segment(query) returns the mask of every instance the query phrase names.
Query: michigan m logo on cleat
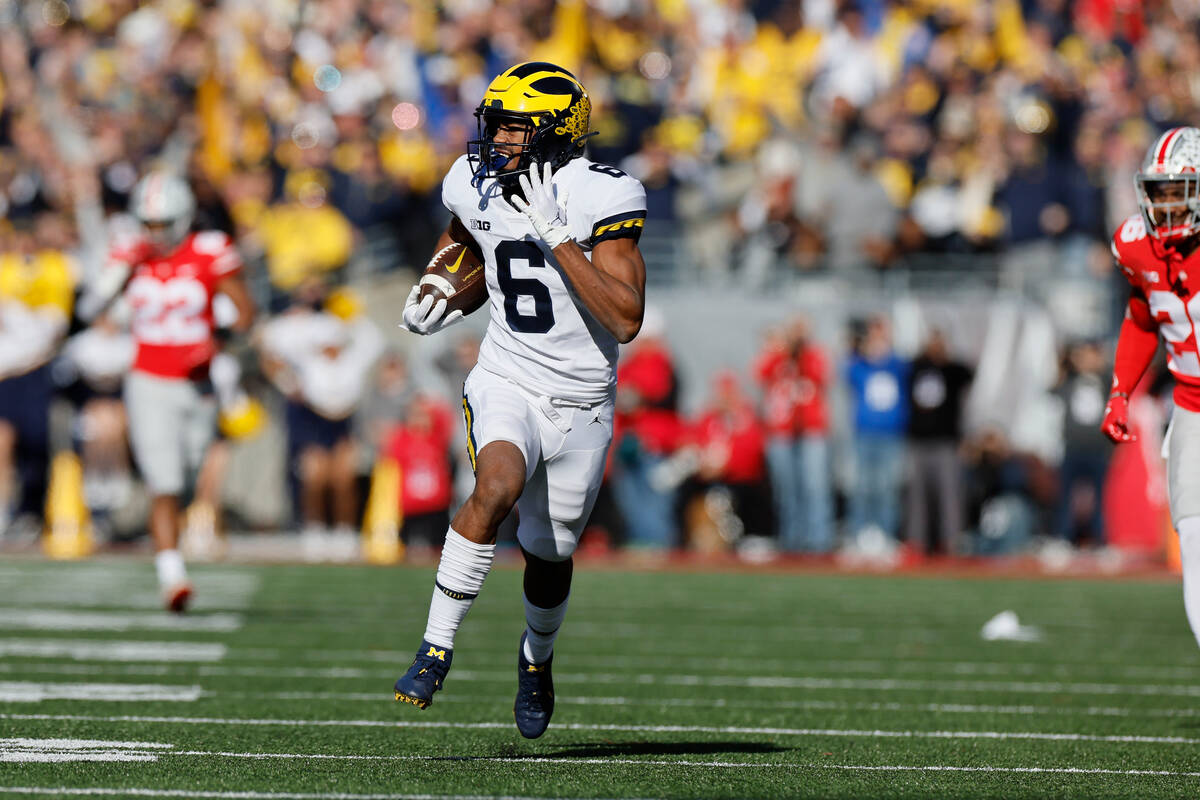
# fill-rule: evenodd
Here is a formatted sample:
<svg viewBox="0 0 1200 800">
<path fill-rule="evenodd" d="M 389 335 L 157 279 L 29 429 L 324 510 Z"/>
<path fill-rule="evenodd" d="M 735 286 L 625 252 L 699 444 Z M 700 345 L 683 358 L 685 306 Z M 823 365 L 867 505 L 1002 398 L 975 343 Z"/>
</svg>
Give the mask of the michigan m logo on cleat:
<svg viewBox="0 0 1200 800">
<path fill-rule="evenodd" d="M 403 676 L 397 680 L 394 687 L 396 699 L 416 706 L 421 709 L 427 708 L 432 702 L 433 694 L 441 689 L 454 655 L 452 649 L 439 647 L 423 639 L 413 662 Z"/>
</svg>

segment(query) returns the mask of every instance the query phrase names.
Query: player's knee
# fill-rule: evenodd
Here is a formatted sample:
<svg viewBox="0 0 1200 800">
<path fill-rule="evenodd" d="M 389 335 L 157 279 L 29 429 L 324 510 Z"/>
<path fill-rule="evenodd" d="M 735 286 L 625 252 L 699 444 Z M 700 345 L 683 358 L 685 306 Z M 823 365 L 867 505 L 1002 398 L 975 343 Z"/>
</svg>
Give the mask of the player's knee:
<svg viewBox="0 0 1200 800">
<path fill-rule="evenodd" d="M 524 475 L 507 470 L 489 470 L 477 472 L 475 487 L 471 495 L 471 501 L 485 511 L 489 516 L 502 518 L 509 513 L 519 498 L 524 486 Z"/>
<path fill-rule="evenodd" d="M 520 544 L 527 552 L 543 561 L 555 563 L 562 562 L 570 559 L 575 549 L 575 543 L 561 540 L 551 536 L 538 536 L 527 541 L 523 539 Z"/>
<path fill-rule="evenodd" d="M 576 548 L 577 538 L 573 531 L 563 523 L 551 520 L 528 524 L 523 520 L 518 532 L 518 539 L 521 546 L 528 554 L 547 562 L 561 562 L 571 558 Z"/>
<path fill-rule="evenodd" d="M 539 557 L 522 548 L 522 553 L 526 563 L 523 584 L 524 594 L 529 603 L 540 608 L 554 608 L 564 602 L 569 595 L 573 573 L 573 561 L 569 558 L 558 561 L 550 561 Z"/>
</svg>

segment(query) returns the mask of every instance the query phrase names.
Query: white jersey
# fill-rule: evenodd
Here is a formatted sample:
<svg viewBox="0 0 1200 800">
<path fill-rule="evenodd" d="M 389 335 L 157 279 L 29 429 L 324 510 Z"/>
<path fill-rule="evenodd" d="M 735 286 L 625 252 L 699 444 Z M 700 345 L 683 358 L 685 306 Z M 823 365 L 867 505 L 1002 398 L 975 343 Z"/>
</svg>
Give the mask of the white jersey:
<svg viewBox="0 0 1200 800">
<path fill-rule="evenodd" d="M 492 320 L 480 348 L 479 365 L 537 393 L 551 397 L 587 403 L 600 402 L 613 396 L 618 343 L 579 300 L 549 248 L 538 238 L 529 220 L 502 197 L 495 179 L 476 179 L 469 158 L 464 155 L 455 162 L 443 181 L 443 202 L 470 232 L 483 251 Z M 640 236 L 646 213 L 646 194 L 640 182 L 615 168 L 576 158 L 555 172 L 552 181 L 558 197 L 565 197 L 567 220 L 574 237 L 589 259 L 594 244 L 612 238 Z"/>
</svg>

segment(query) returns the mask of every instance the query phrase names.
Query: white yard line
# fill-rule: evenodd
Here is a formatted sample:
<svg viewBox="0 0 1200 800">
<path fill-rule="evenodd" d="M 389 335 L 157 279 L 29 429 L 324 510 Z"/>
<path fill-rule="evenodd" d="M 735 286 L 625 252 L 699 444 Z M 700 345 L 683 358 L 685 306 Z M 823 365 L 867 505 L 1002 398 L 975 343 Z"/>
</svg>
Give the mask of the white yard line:
<svg viewBox="0 0 1200 800">
<path fill-rule="evenodd" d="M 222 660 L 228 652 L 226 645 L 220 643 L 155 641 L 117 641 L 86 639 L 27 639 L 5 638 L 0 640 L 0 656 L 62 658 L 83 661 L 162 662 L 213 662 Z"/>
<path fill-rule="evenodd" d="M 1030 675 L 1042 677 L 1074 678 L 1084 675 L 1138 679 L 1153 679 L 1194 681 L 1200 666 L 1134 666 L 1085 664 L 1054 662 L 995 662 L 919 660 L 911 659 L 808 659 L 759 658 L 754 663 L 762 671 L 826 670 L 837 673 L 887 673 L 891 672 L 948 673 L 964 676 L 991 676 Z M 228 661 L 333 662 L 349 666 L 378 663 L 401 664 L 411 661 L 412 653 L 404 651 L 360 650 L 296 650 L 263 648 L 249 649 L 235 648 L 230 654 Z M 603 668 L 644 668 L 648 659 L 642 657 L 562 653 L 558 659 L 563 667 L 572 670 Z M 741 668 L 745 663 L 743 659 L 720 657 L 682 656 L 669 659 L 673 668 L 722 670 Z M 512 658 L 509 648 L 473 648 L 469 656 L 480 661 Z"/>
<path fill-rule="evenodd" d="M 88 676 L 105 675 L 150 675 L 161 676 L 173 673 L 181 674 L 180 669 L 166 665 L 136 664 L 123 664 L 119 666 L 88 664 L 72 664 L 28 662 L 0 662 L 0 673 L 19 674 L 35 673 L 39 675 L 84 675 Z"/>
<path fill-rule="evenodd" d="M 199 751 L 178 751 L 170 754 L 179 755 L 262 758 L 267 759 L 315 758 L 339 760 L 373 760 L 552 764 L 558 766 L 594 765 L 677 766 L 712 768 L 783 769 L 805 769 L 869 771 L 983 772 L 988 773 L 1107 775 L 1198 778 L 1200 772 L 1157 770 L 1121 770 L 1101 768 L 1051 767 L 1011 767 L 928 765 L 833 765 L 817 763 L 781 763 L 729 761 L 657 760 L 625 758 L 585 758 L 537 756 L 515 757 L 466 756 L 462 757 L 418 756 L 380 756 L 289 754 L 253 754 Z"/>
<path fill-rule="evenodd" d="M 908 771 L 923 772 L 960 772 L 983 773 L 1104 775 L 1171 777 L 1182 777 L 1193 778 L 1200 777 L 1200 772 L 1186 772 L 1162 770 L 1124 770 L 1101 768 L 1055 767 L 1005 767 L 983 766 L 917 765 L 849 765 L 813 763 L 804 766 L 815 769 L 858 771 L 904 772 Z"/>
<path fill-rule="evenodd" d="M 946 772 L 1014 774 L 1085 775 L 1200 778 L 1200 772 L 1187 771 L 1062 767 L 1017 767 L 930 765 L 858 765 L 811 763 L 786 763 L 615 758 L 530 757 L 459 757 L 333 754 L 267 753 L 245 753 L 210 751 L 184 751 L 168 750 L 160 755 L 244 758 L 260 760 L 288 759 L 419 761 L 474 763 L 515 763 L 566 766 L 620 765 L 716 768 L 777 769 L 887 772 Z M 535 800 L 526 798 L 469 795 L 314 793 L 214 792 L 186 790 L 78 788 L 0 787 L 0 792 L 17 794 L 94 795 L 134 795 L 143 796 L 225 798 L 280 798 L 346 800 L 474 800 L 485 797 L 495 800 Z"/>
<path fill-rule="evenodd" d="M 170 749 L 175 746 L 169 743 L 149 742 L 136 742 L 61 738 L 47 739 L 39 739 L 23 737 L 0 739 L 0 747 L 43 747 L 68 750 L 75 749 L 95 749 L 105 747 L 112 747 L 126 749 Z"/>
<path fill-rule="evenodd" d="M 412 794 L 385 794 L 282 792 L 177 790 L 145 788 L 68 788 L 0 786 L 0 793 L 11 794 L 69 796 L 122 796 L 204 798 L 210 800 L 552 800 L 548 798 L 520 796 Z"/>
<path fill-rule="evenodd" d="M 820 736 L 865 738 L 1020 740 L 1123 743 L 1200 745 L 1200 739 L 1173 736 L 1110 735 L 1008 731 L 943 731 L 709 726 L 602 724 L 567 724 L 553 726 L 559 730 L 602 732 L 656 733 L 704 733 L 782 736 Z M 36 721 L 85 721 L 250 726 L 399 728 L 476 730 L 511 728 L 511 722 L 460 723 L 437 721 L 336 720 L 272 719 L 164 716 L 41 714 L 0 714 L 0 719 Z"/>
<path fill-rule="evenodd" d="M 132 630 L 167 630 L 221 632 L 232 632 L 241 628 L 243 621 L 241 615 L 232 613 L 195 614 L 184 616 L 170 614 L 166 612 L 120 612 L 78 611 L 42 608 L 6 608 L 0 608 L 0 629 L 73 630 L 125 631 Z"/>
<path fill-rule="evenodd" d="M 158 756 L 150 753 L 112 750 L 90 752 L 84 751 L 74 752 L 9 751 L 0 750 L 0 763 L 50 763 L 73 762 L 153 762 L 158 760 Z"/>
<path fill-rule="evenodd" d="M 174 747 L 170 744 L 150 742 L 132 742 L 54 738 L 50 739 L 18 738 L 0 739 L 0 762 L 41 763 L 76 762 L 100 762 L 157 761 L 160 753 Z"/>
<path fill-rule="evenodd" d="M 767 642 L 817 641 L 822 642 L 859 642 L 865 639 L 867 631 L 861 628 L 841 625 L 820 626 L 756 623 L 752 630 L 747 628 L 745 619 L 716 625 L 692 623 L 626 623 L 572 622 L 569 629 L 573 638 L 609 640 L 626 638 L 640 640 L 650 637 L 658 640 L 671 636 L 685 638 L 691 635 L 713 635 L 715 629 L 719 629 L 721 638 L 731 637 L 752 640 L 756 643 Z M 911 629 L 923 642 L 926 635 L 941 638 L 944 633 L 925 629 Z"/>
<path fill-rule="evenodd" d="M 560 704 L 592 706 L 735 708 L 817 710 L 850 710 L 896 712 L 921 712 L 967 714 L 1062 715 L 1133 717 L 1200 717 L 1200 709 L 1096 706 L 1079 707 L 1061 706 L 956 704 L 932 703 L 897 703 L 822 701 L 818 700 L 796 701 L 778 700 L 758 701 L 724 698 L 652 698 L 621 696 L 559 696 L 555 700 Z M 389 692 L 240 692 L 206 691 L 204 696 L 288 700 L 314 700 L 378 702 L 389 696 Z M 476 704 L 484 703 L 511 704 L 512 694 L 467 694 L 455 693 L 437 697 L 437 702 Z"/>
<path fill-rule="evenodd" d="M 0 702 L 10 703 L 68 699 L 92 702 L 194 702 L 203 695 L 202 687 L 195 685 L 73 683 L 0 682 Z"/>
<path fill-rule="evenodd" d="M 719 619 L 693 614 L 674 622 L 660 622 L 663 610 L 654 604 L 623 613 L 614 611 L 607 619 L 581 619 L 570 622 L 564 631 L 583 639 L 629 639 L 642 640 L 650 636 L 656 641 L 687 641 L 706 636 L 737 641 L 751 640 L 755 644 L 800 641 L 812 641 L 830 644 L 876 643 L 884 641 L 891 645 L 918 643 L 942 643 L 951 646 L 970 646 L 970 641 L 958 641 L 963 632 L 972 633 L 986 620 L 986 616 L 978 620 L 958 618 L 933 619 L 928 624 L 914 625 L 910 621 L 921 617 L 913 613 L 902 619 L 886 619 L 856 616 L 822 625 L 796 615 L 796 622 L 765 621 L 761 609 L 753 626 L 749 628 L 745 617 Z M 1106 644 L 1113 640 L 1113 629 L 1081 620 L 1073 623 L 1050 617 L 1031 616 L 1027 621 L 1045 630 L 1049 640 L 1070 638 L 1074 641 L 1083 640 L 1091 644 Z M 1171 627 L 1130 624 L 1129 631 L 1136 631 L 1137 638 L 1161 641 L 1179 641 L 1180 633 Z M 509 612 L 494 611 L 477 618 L 491 625 L 513 618 Z M 588 615 L 595 615 L 596 608 L 588 607 Z M 785 612 L 771 619 L 787 618 Z"/>
<path fill-rule="evenodd" d="M 71 565 L 65 568 L 61 565 L 27 564 L 15 569 L 0 569 L 0 595 L 16 598 L 29 605 L 160 609 L 162 604 L 150 564 L 118 564 Z M 252 572 L 202 569 L 194 571 L 191 576 L 201 608 L 214 607 L 241 609 L 249 606 L 261 583 L 261 576 Z"/>
<path fill-rule="evenodd" d="M 934 690 L 963 692 L 1133 696 L 1200 697 L 1200 685 L 1084 683 L 1049 681 L 995 681 L 833 678 L 827 677 L 606 673 L 584 672 L 557 674 L 556 683 L 575 685 L 615 684 L 619 685 L 694 686 L 765 690 L 843 690 L 893 692 Z M 240 667 L 219 665 L 188 667 L 130 665 L 85 667 L 73 665 L 0 663 L 0 672 L 41 672 L 57 674 L 123 674 L 156 675 L 179 674 L 206 676 L 285 678 L 289 677 L 335 679 L 395 679 L 402 665 L 393 670 L 353 668 Z M 457 682 L 510 683 L 513 678 L 508 670 L 487 672 L 456 670 L 452 675 Z"/>
<path fill-rule="evenodd" d="M 127 642 L 50 639 L 0 639 L 0 656 L 7 655 L 105 661 L 224 661 L 232 666 L 247 669 L 264 669 L 243 663 L 306 662 L 335 662 L 340 670 L 381 663 L 400 665 L 408 663 L 413 655 L 406 651 L 354 650 L 292 650 L 284 648 L 226 648 L 223 644 L 196 642 Z M 985 662 L 890 659 L 767 659 L 756 660 L 757 668 L 766 671 L 809 669 L 840 673 L 933 672 L 967 676 L 1010 676 L 1014 674 L 1069 679 L 1083 675 L 1146 679 L 1193 681 L 1200 666 L 1132 666 L 1022 662 Z M 646 666 L 646 659 L 631 656 L 576 655 L 566 654 L 560 660 L 564 668 L 577 672 L 599 668 L 637 668 Z M 696 657 L 671 658 L 673 668 L 722 670 L 741 667 L 743 661 L 731 658 Z M 509 650 L 473 648 L 470 655 L 477 661 L 512 657 Z"/>
</svg>

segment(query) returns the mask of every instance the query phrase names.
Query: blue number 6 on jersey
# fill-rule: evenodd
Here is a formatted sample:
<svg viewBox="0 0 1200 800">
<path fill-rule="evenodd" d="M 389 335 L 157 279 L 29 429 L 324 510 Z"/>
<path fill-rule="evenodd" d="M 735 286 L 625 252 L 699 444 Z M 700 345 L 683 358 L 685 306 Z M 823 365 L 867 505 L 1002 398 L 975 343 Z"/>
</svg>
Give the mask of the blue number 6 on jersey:
<svg viewBox="0 0 1200 800">
<path fill-rule="evenodd" d="M 548 287 L 535 278 L 513 278 L 511 271 L 511 260 L 524 260 L 533 268 L 544 268 L 545 260 L 541 250 L 531 242 L 510 240 L 501 242 L 496 248 L 497 280 L 503 294 L 506 320 L 511 330 L 521 333 L 546 333 L 554 326 L 554 319 L 551 295 Z M 522 314 L 518 309 L 519 296 L 531 296 L 534 301 L 534 314 Z"/>
</svg>

